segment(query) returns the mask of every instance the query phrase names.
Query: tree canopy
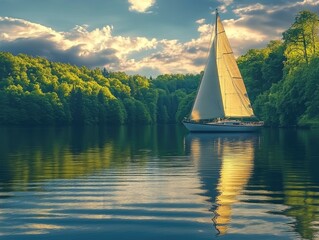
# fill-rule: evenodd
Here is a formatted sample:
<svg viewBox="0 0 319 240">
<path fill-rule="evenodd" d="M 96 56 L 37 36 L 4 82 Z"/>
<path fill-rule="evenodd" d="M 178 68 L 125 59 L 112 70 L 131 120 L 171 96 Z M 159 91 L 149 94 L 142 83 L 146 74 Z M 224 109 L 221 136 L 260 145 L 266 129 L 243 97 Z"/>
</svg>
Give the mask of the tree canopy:
<svg viewBox="0 0 319 240">
<path fill-rule="evenodd" d="M 16 56 L 6 52 L 0 52 L 0 124 L 27 125 L 80 124 L 115 124 L 134 123 L 143 124 L 176 122 L 177 112 L 183 98 L 196 90 L 200 77 L 199 75 L 162 75 L 153 80 L 138 75 L 130 76 L 123 72 L 108 72 L 104 69 L 95 69 L 91 70 L 85 67 L 78 67 L 67 64 L 52 62 L 40 57 L 33 57 L 21 54 Z"/>
</svg>

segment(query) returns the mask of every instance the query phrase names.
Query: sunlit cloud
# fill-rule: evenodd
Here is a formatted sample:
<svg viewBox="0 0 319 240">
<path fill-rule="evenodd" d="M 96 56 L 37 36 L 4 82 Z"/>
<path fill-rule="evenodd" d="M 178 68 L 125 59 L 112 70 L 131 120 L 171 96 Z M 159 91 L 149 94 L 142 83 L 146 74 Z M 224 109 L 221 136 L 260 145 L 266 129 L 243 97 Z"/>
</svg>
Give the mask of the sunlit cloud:
<svg viewBox="0 0 319 240">
<path fill-rule="evenodd" d="M 134 52 L 142 51 L 148 49 L 155 48 L 157 44 L 156 39 L 149 39 L 142 37 L 134 37 L 112 36 L 112 26 L 106 26 L 100 29 L 89 30 L 87 25 L 77 26 L 68 32 L 58 32 L 50 28 L 23 20 L 12 18 L 5 18 L 0 18 L 0 50 L 11 52 L 15 54 L 23 53 L 32 55 L 45 57 L 53 61 L 65 62 L 78 65 L 85 65 L 89 67 L 107 67 L 112 70 L 119 70 L 126 60 L 128 55 Z"/>
<path fill-rule="evenodd" d="M 204 24 L 206 20 L 204 19 L 200 19 L 195 22 L 199 24 Z"/>
<path fill-rule="evenodd" d="M 243 7 L 235 9 L 233 12 L 238 15 L 242 15 L 246 13 L 248 13 L 259 10 L 263 10 L 267 8 L 263 5 L 259 3 L 255 3 L 257 4 L 250 5 Z"/>
<path fill-rule="evenodd" d="M 128 1 L 130 5 L 129 9 L 130 11 L 134 11 L 143 13 L 145 12 L 155 4 L 155 0 L 128 0 Z"/>
<path fill-rule="evenodd" d="M 238 56 L 245 53 L 248 50 L 252 48 L 258 48 L 263 47 L 272 40 L 277 40 L 282 38 L 282 33 L 289 28 L 292 23 L 294 18 L 298 12 L 304 9 L 319 9 L 319 0 L 296 0 L 294 1 L 288 1 L 284 3 L 281 1 L 260 1 L 259 3 L 249 4 L 243 2 L 239 3 L 234 2 L 231 7 L 231 11 L 236 15 L 231 19 L 227 19 L 223 20 L 226 31 L 236 55 Z M 226 8 L 230 8 L 229 2 L 228 0 L 221 0 Z"/>
<path fill-rule="evenodd" d="M 217 1 L 221 3 L 221 4 L 218 8 L 219 11 L 223 13 L 227 12 L 227 7 L 231 5 L 233 2 L 233 0 L 219 0 Z"/>
<path fill-rule="evenodd" d="M 0 50 L 9 51 L 16 54 L 21 53 L 45 57 L 53 61 L 65 62 L 78 65 L 85 65 L 91 67 L 105 67 L 112 71 L 123 71 L 137 73 L 147 69 L 154 73 L 197 73 L 203 70 L 204 60 L 207 54 L 211 37 L 211 26 L 208 24 L 201 24 L 204 20 L 197 21 L 199 25 L 198 28 L 199 37 L 183 43 L 175 39 L 164 39 L 158 40 L 154 38 L 117 36 L 113 36 L 113 26 L 108 26 L 98 29 L 89 30 L 89 26 L 85 25 L 77 26 L 67 32 L 58 32 L 50 28 L 19 19 L 9 18 L 0 18 Z M 135 53 L 139 53 L 143 57 L 137 58 L 131 57 Z"/>
<path fill-rule="evenodd" d="M 132 72 L 137 72 L 141 69 L 148 67 L 161 73 L 198 73 L 203 70 L 205 65 L 208 52 L 211 41 L 211 34 L 212 26 L 208 24 L 198 26 L 199 37 L 183 43 L 177 40 L 169 40 L 165 39 L 158 41 L 156 52 L 145 57 L 139 60 L 132 59 L 126 62 L 124 68 Z"/>
<path fill-rule="evenodd" d="M 229 20 L 225 20 L 224 22 L 224 26 L 226 30 L 226 32 L 231 44 L 234 52 L 236 56 L 240 56 L 242 53 L 246 52 L 249 48 L 253 48 L 258 47 L 264 45 L 268 42 L 270 41 L 269 36 L 265 33 L 256 29 L 253 29 L 240 24 L 241 19 L 237 20 L 231 19 Z"/>
<path fill-rule="evenodd" d="M 168 40 L 166 36 L 154 38 L 149 33 L 147 38 L 140 34 L 134 34 L 134 37 L 126 34 L 116 34 L 119 26 L 107 25 L 97 28 L 93 28 L 87 24 L 77 25 L 69 30 L 59 31 L 43 25 L 16 18 L 0 17 L 0 51 L 7 51 L 17 54 L 22 53 L 45 57 L 52 61 L 64 62 L 81 66 L 96 67 L 104 67 L 111 71 L 124 71 L 132 74 L 155 75 L 167 73 L 198 73 L 204 70 L 209 49 L 212 39 L 212 26 L 207 19 L 201 18 L 193 20 L 197 30 L 191 39 L 185 39 L 181 40 L 176 37 Z M 283 3 L 274 1 L 271 5 L 267 0 L 252 4 L 250 0 L 244 0 L 239 3 L 232 0 L 219 0 L 219 10 L 228 13 L 221 16 L 226 32 L 236 57 L 246 53 L 251 48 L 265 47 L 270 40 L 281 39 L 283 31 L 289 28 L 296 14 L 302 9 L 319 9 L 319 0 L 296 0 Z M 156 0 L 128 0 L 131 11 L 146 12 L 155 4 Z"/>
<path fill-rule="evenodd" d="M 305 0 L 301 1 L 294 1 L 286 3 L 288 4 L 282 5 L 278 4 L 278 5 L 274 3 L 274 5 L 270 7 L 271 8 L 267 11 L 270 13 L 276 11 L 284 10 L 289 9 L 299 8 L 301 10 L 310 6 L 312 7 L 315 6 L 319 6 L 319 1 L 317 0 Z M 294 10 L 293 12 L 295 12 Z"/>
<path fill-rule="evenodd" d="M 20 53 L 24 53 L 36 56 L 42 56 L 54 61 L 65 62 L 78 65 L 85 65 L 89 67 L 105 67 L 112 71 L 123 71 L 131 73 L 143 73 L 147 75 L 147 72 L 157 75 L 163 73 L 198 73 L 204 69 L 208 52 L 212 39 L 212 24 L 205 24 L 205 19 L 196 20 L 197 25 L 198 37 L 190 40 L 186 42 L 182 42 L 176 39 L 161 39 L 137 37 L 113 36 L 113 26 L 108 25 L 101 28 L 90 30 L 88 25 L 79 25 L 67 32 L 58 32 L 50 28 L 23 20 L 11 18 L 1 18 L 0 21 L 0 49 L 12 52 L 16 54 Z M 234 20 L 228 20 L 224 22 L 231 42 L 240 50 L 242 46 L 247 42 L 259 42 L 264 40 L 264 35 L 244 27 L 236 27 L 237 22 Z M 237 50 L 236 54 L 241 54 Z"/>
<path fill-rule="evenodd" d="M 12 41 L 18 38 L 31 38 L 35 36 L 40 37 L 49 37 L 50 39 L 54 39 L 54 41 L 59 41 L 63 38 L 61 34 L 48 27 L 35 23 L 29 22 L 25 20 L 21 19 L 6 17 L 1 17 L 0 15 L 0 40 Z"/>
</svg>

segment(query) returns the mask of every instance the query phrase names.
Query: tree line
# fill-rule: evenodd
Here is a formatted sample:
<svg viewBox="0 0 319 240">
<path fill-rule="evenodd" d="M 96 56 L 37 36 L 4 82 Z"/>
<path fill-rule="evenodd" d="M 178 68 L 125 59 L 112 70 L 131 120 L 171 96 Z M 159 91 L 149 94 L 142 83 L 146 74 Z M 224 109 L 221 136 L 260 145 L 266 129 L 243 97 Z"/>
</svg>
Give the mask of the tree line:
<svg viewBox="0 0 319 240">
<path fill-rule="evenodd" d="M 138 75 L 128 75 L 123 72 L 109 72 L 105 69 L 89 69 L 85 67 L 78 67 L 68 64 L 52 62 L 40 57 L 33 57 L 22 54 L 15 56 L 7 52 L 0 52 L 0 125 L 72 125 L 83 124 L 120 124 L 131 123 L 135 124 L 174 123 L 179 122 L 190 112 L 202 74 L 168 74 L 148 78 Z M 268 125 L 275 126 L 312 125 L 319 124 L 319 20 L 317 15 L 309 11 L 299 12 L 290 28 L 284 32 L 282 40 L 271 41 L 264 49 L 251 49 L 237 60 L 246 85 L 256 115 Z"/>
<path fill-rule="evenodd" d="M 19 125 L 50 125 L 81 124 L 114 124 L 135 123 L 139 124 L 162 123 L 173 123 L 178 121 L 186 115 L 192 100 L 186 102 L 196 89 L 200 78 L 200 74 L 194 75 L 190 74 L 186 75 L 177 74 L 171 75 L 161 75 L 154 79 L 136 75 L 130 76 L 122 72 L 109 72 L 105 69 L 95 69 L 91 70 L 85 67 L 78 67 L 67 64 L 52 62 L 40 57 L 33 57 L 22 54 L 15 56 L 6 52 L 0 52 L 0 124 Z"/>
</svg>

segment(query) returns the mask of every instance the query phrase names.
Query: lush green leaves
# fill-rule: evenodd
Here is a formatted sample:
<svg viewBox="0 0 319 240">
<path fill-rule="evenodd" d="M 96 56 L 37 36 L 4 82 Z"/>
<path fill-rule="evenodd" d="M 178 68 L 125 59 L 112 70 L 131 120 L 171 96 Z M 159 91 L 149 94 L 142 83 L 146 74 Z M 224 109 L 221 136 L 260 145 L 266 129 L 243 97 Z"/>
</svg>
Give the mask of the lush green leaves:
<svg viewBox="0 0 319 240">
<path fill-rule="evenodd" d="M 195 92 L 200 75 L 164 75 L 152 80 L 138 75 L 130 76 L 122 72 L 109 72 L 105 69 L 98 69 L 90 70 L 85 67 L 80 68 L 66 64 L 51 62 L 43 58 L 35 58 L 24 55 L 13 56 L 9 53 L 0 52 L 0 124 L 25 124 L 29 125 L 66 124 L 118 124 L 129 123 L 146 124 L 158 122 L 175 122 L 176 116 L 180 101 L 190 92 Z"/>
<path fill-rule="evenodd" d="M 302 11 L 296 16 L 295 21 L 289 29 L 283 33 L 283 39 L 285 42 L 286 47 L 285 54 L 287 58 L 287 64 L 294 66 L 300 62 L 304 62 L 309 63 L 309 59 L 313 56 L 318 54 L 318 41 L 319 35 L 318 37 L 319 30 L 318 25 L 319 27 L 319 19 L 316 13 L 313 13 L 309 11 Z"/>
<path fill-rule="evenodd" d="M 247 90 L 253 101 L 253 106 L 256 114 L 269 125 L 280 126 L 308 125 L 311 123 L 318 122 L 319 116 L 319 82 L 319 61 L 318 48 L 319 42 L 318 35 L 319 27 L 318 16 L 314 13 L 307 11 L 301 11 L 297 16 L 295 21 L 289 29 L 283 33 L 283 42 L 277 41 L 271 42 L 266 48 L 258 50 L 251 50 L 246 54 L 239 58 L 239 65 L 242 70 L 243 77 L 246 81 Z"/>
</svg>

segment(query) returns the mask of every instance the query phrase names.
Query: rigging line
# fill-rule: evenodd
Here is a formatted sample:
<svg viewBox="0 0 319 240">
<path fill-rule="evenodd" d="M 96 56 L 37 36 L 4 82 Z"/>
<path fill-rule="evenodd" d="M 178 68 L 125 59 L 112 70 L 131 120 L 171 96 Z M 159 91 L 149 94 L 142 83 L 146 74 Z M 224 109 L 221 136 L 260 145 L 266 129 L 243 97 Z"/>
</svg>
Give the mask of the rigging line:
<svg viewBox="0 0 319 240">
<path fill-rule="evenodd" d="M 241 95 L 242 95 L 246 94 L 241 91 L 241 90 L 233 80 L 234 79 L 239 79 L 243 80 L 242 77 L 236 77 L 232 76 L 231 72 L 232 72 L 229 68 L 228 64 L 225 64 L 227 71 L 229 74 L 232 80 L 231 82 L 235 90 L 237 95 L 245 109 L 248 112 L 251 110 L 247 108 L 246 105 L 251 105 L 250 101 L 248 97 L 248 95 L 246 92 L 247 96 L 247 99 L 243 99 Z M 237 68 L 239 72 L 239 74 L 241 74 L 238 68 L 238 65 Z M 230 55 L 226 53 L 225 56 Z M 224 58 L 223 60 L 226 62 Z M 236 60 L 235 61 L 236 63 Z M 237 63 L 236 64 L 237 66 Z"/>
<path fill-rule="evenodd" d="M 239 98 L 242 104 L 247 112 L 251 111 L 251 109 L 250 109 L 246 106 L 251 106 L 250 99 L 249 101 L 248 95 L 246 92 L 247 96 L 247 99 L 243 99 L 242 96 L 239 95 Z M 233 83 L 234 87 L 243 95 L 245 95 L 236 84 L 235 85 L 233 81 Z"/>
<path fill-rule="evenodd" d="M 242 92 L 242 91 L 233 80 L 232 83 L 232 84 L 237 91 L 238 92 L 242 94 L 240 95 L 239 96 L 239 97 L 243 105 L 245 106 L 247 105 L 244 105 L 249 103 L 250 106 L 250 101 L 248 97 L 247 90 L 246 93 Z M 243 78 L 241 77 L 234 77 L 230 76 L 233 78 L 240 79 L 243 81 Z M 241 95 L 245 96 L 245 93 L 247 97 L 245 98 L 247 99 L 243 99 Z M 245 108 L 247 109 L 246 106 Z"/>
<path fill-rule="evenodd" d="M 227 71 L 232 80 L 231 82 L 234 88 L 239 99 L 244 107 L 244 110 L 245 108 L 246 112 L 249 112 L 250 109 L 247 108 L 246 105 L 247 104 L 251 105 L 249 100 L 249 103 L 247 100 L 243 99 L 241 95 L 240 94 L 245 95 L 244 94 L 238 86 L 234 83 L 233 78 L 235 77 L 233 77 L 229 68 L 227 64 L 225 64 L 226 66 Z M 223 60 L 226 62 L 224 58 Z M 237 93 L 241 93 L 239 94 Z M 238 70 L 239 72 L 239 69 Z M 241 78 L 242 80 L 242 77 Z"/>
<path fill-rule="evenodd" d="M 239 100 L 240 98 L 242 104 L 244 105 L 246 110 L 247 110 L 247 106 L 246 108 L 245 104 L 249 103 L 250 106 L 250 101 L 245 100 L 243 99 L 242 98 L 238 93 L 238 92 L 242 94 L 243 96 L 244 94 L 241 90 L 234 82 L 235 81 L 231 81 L 233 86 L 236 91 L 236 93 L 239 97 Z M 232 76 L 231 72 L 232 72 L 229 68 L 228 64 L 225 64 L 227 71 L 229 74 L 232 80 L 233 79 L 239 79 L 243 80 L 242 77 L 243 76 L 238 77 Z M 229 54 L 227 52 L 225 53 L 222 54 L 228 56 Z M 237 67 L 239 74 L 241 74 L 238 68 L 238 65 Z M 223 58 L 223 59 L 225 62 L 227 61 Z M 227 44 L 224 44 L 225 49 L 226 49 L 225 45 Z M 249 98 L 247 99 L 249 100 Z M 236 60 L 235 61 L 236 63 Z M 237 66 L 237 63 L 236 64 Z M 248 95 L 247 96 L 248 98 Z"/>
</svg>

